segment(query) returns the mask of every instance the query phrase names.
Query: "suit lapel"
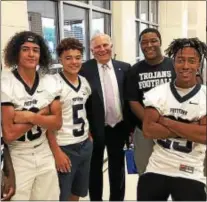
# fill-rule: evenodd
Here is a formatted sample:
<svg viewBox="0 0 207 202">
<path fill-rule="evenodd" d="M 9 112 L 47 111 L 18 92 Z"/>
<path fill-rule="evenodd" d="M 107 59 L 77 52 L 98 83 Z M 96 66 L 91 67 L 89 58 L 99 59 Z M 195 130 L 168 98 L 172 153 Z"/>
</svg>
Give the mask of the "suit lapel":
<svg viewBox="0 0 207 202">
<path fill-rule="evenodd" d="M 97 62 L 94 60 L 95 61 L 94 68 L 94 86 L 97 86 L 97 91 L 100 97 L 102 102 L 104 102 L 103 97 L 102 86 L 101 85 L 99 73 L 98 68 Z"/>
<path fill-rule="evenodd" d="M 112 62 L 114 69 L 117 80 L 118 87 L 120 96 L 121 103 L 122 104 L 123 104 L 123 100 L 121 98 L 123 98 L 122 80 L 123 74 L 122 70 L 116 62 L 117 61 L 112 60 Z M 93 77 L 94 86 L 96 86 L 97 91 L 102 102 L 104 103 L 102 88 L 101 84 L 100 79 L 98 68 L 98 66 L 96 60 L 94 60 L 94 66 L 93 64 L 94 72 L 93 70 L 94 74 L 94 79 Z"/>
<path fill-rule="evenodd" d="M 121 68 L 117 65 L 116 61 L 112 60 L 112 62 L 114 69 L 117 80 L 118 87 L 120 96 L 121 103 L 122 101 L 121 97 L 122 98 L 123 98 L 123 94 L 122 91 L 123 93 L 122 86 L 122 82 L 121 84 L 122 79 L 122 75 L 123 73 Z"/>
</svg>

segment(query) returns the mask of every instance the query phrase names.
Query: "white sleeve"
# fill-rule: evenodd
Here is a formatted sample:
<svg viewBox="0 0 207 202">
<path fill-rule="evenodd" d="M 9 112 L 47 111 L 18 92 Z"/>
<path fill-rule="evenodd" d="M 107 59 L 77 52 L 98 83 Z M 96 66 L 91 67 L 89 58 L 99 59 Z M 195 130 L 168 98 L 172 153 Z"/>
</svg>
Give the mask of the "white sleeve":
<svg viewBox="0 0 207 202">
<path fill-rule="evenodd" d="M 166 84 L 163 85 L 161 85 L 156 87 L 145 93 L 144 94 L 144 98 L 143 102 L 146 108 L 147 107 L 152 107 L 158 110 L 161 115 L 164 107 L 165 99 L 165 95 L 167 92 L 165 94 L 166 88 L 165 89 L 166 85 Z"/>
<path fill-rule="evenodd" d="M 205 116 L 207 116 L 206 100 L 206 86 L 204 85 L 202 85 L 201 90 L 202 91 L 201 96 L 199 102 L 200 108 L 200 112 L 199 116 L 201 116 L 198 118 L 201 118 Z"/>
<path fill-rule="evenodd" d="M 90 96 L 92 92 L 91 89 L 89 82 L 85 79 L 87 84 L 87 91 L 89 95 Z"/>
<path fill-rule="evenodd" d="M 54 91 L 55 98 L 60 98 L 62 91 L 62 84 L 63 86 L 62 81 L 59 77 L 55 76 L 57 77 L 54 77 L 55 81 L 55 93 Z"/>
<path fill-rule="evenodd" d="M 2 72 L 1 79 L 1 104 L 4 105 L 13 105 L 13 100 L 12 91 L 13 87 L 12 86 L 12 82 L 11 73 L 5 72 L 7 73 Z"/>
<path fill-rule="evenodd" d="M 45 75 L 44 82 L 46 83 L 44 83 L 49 94 L 51 101 L 55 99 L 60 98 L 62 90 L 62 84 L 58 76 L 56 75 Z"/>
<path fill-rule="evenodd" d="M 92 91 L 89 83 L 85 77 L 81 77 L 84 83 L 85 83 L 86 89 L 85 89 L 89 97 L 91 95 Z"/>
</svg>

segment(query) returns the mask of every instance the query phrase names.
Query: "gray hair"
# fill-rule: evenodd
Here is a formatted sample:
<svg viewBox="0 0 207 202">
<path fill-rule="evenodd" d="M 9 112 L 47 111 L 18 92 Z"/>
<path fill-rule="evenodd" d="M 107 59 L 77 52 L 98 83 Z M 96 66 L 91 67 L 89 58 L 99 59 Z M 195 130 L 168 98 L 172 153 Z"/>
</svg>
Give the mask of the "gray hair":
<svg viewBox="0 0 207 202">
<path fill-rule="evenodd" d="M 103 36 L 107 38 L 110 44 L 112 44 L 112 40 L 110 36 L 108 34 L 102 33 L 95 33 L 92 37 L 90 41 L 90 46 L 92 49 L 92 42 L 98 37 L 99 37 Z"/>
</svg>

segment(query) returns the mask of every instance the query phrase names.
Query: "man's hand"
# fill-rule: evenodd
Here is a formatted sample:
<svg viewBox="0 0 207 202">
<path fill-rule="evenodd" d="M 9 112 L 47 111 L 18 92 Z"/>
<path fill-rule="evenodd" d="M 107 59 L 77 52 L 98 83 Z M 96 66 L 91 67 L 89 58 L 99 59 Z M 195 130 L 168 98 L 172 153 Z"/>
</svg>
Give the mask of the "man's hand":
<svg viewBox="0 0 207 202">
<path fill-rule="evenodd" d="M 15 193 L 15 188 L 16 190 L 15 184 L 15 180 L 9 177 L 5 176 L 3 176 L 3 185 L 1 187 L 1 193 L 2 197 L 1 200 L 3 201 L 7 201 L 11 199 L 11 198 Z"/>
<path fill-rule="evenodd" d="M 72 166 L 71 162 L 69 158 L 64 152 L 60 150 L 61 151 L 57 151 L 54 155 L 56 166 L 57 170 L 60 172 L 64 173 L 71 172 L 71 168 Z"/>
<path fill-rule="evenodd" d="M 32 123 L 31 122 L 33 121 L 31 121 L 33 118 L 35 114 L 36 113 L 34 113 L 30 111 L 15 111 L 14 122 L 18 124 Z"/>
</svg>

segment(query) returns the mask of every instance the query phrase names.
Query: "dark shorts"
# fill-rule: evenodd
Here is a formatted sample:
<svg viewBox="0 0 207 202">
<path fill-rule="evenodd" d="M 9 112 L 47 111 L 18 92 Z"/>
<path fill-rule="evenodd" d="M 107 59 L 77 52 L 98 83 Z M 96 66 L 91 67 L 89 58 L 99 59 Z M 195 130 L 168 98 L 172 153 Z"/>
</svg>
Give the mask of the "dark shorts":
<svg viewBox="0 0 207 202">
<path fill-rule="evenodd" d="M 69 157 L 71 161 L 72 166 L 71 168 L 71 172 L 66 173 L 62 173 L 58 172 L 59 181 L 60 187 L 60 201 L 68 201 L 68 199 L 71 195 L 72 194 L 77 196 L 84 197 L 86 196 L 88 192 L 89 182 L 89 178 L 90 164 L 93 146 L 93 143 L 88 139 L 84 141 L 83 142 L 71 145 L 64 146 L 60 146 L 60 147 Z"/>
<path fill-rule="evenodd" d="M 201 182 L 198 181 L 185 178 L 177 177 L 172 177 L 154 173 L 145 173 L 140 176 L 138 183 L 137 196 L 137 200 L 140 201 L 167 201 L 169 196 L 171 195 L 171 198 L 176 201 L 206 201 L 206 199 L 205 184 Z"/>
</svg>

